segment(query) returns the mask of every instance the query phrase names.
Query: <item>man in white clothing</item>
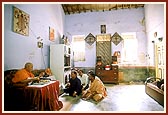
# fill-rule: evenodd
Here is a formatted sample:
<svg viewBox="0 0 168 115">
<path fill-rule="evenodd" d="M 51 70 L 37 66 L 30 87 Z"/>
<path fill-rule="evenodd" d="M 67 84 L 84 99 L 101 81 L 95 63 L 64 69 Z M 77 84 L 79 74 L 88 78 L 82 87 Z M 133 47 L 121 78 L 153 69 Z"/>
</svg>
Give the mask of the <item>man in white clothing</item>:
<svg viewBox="0 0 168 115">
<path fill-rule="evenodd" d="M 79 73 L 79 77 L 77 77 L 81 80 L 82 90 L 86 90 L 89 86 L 89 79 L 87 74 L 84 74 L 83 70 L 79 70 L 78 73 Z"/>
</svg>

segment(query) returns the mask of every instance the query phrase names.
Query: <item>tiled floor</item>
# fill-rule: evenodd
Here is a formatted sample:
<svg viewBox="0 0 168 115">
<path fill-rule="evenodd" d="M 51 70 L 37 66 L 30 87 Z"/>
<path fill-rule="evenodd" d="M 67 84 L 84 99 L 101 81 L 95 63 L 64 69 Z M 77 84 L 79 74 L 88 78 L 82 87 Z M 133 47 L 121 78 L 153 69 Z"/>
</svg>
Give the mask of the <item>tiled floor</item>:
<svg viewBox="0 0 168 115">
<path fill-rule="evenodd" d="M 108 96 L 101 101 L 102 102 L 97 103 L 92 100 L 86 101 L 83 100 L 78 97 L 75 98 L 67 96 L 63 95 L 65 96 L 60 97 L 64 104 L 62 111 L 66 111 L 85 112 L 123 112 L 136 112 L 134 113 L 143 112 L 159 112 L 164 113 L 165 111 L 165 109 L 154 100 L 145 93 L 145 86 L 143 85 L 134 85 L 136 84 L 128 85 L 122 84 L 118 85 L 106 84 L 107 92 L 108 92 Z"/>
</svg>

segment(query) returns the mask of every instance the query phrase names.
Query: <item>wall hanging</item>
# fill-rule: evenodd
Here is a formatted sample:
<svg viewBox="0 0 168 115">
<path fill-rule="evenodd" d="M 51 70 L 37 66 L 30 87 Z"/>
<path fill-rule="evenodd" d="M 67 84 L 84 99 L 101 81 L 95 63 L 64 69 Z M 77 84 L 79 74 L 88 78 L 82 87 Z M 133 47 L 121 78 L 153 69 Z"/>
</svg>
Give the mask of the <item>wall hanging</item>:
<svg viewBox="0 0 168 115">
<path fill-rule="evenodd" d="M 29 14 L 28 14 L 21 10 L 15 7 L 13 7 L 13 31 L 20 34 L 27 36 L 29 35 L 29 22 L 30 18 Z"/>
<path fill-rule="evenodd" d="M 107 41 L 111 41 L 111 34 L 99 34 L 101 35 L 96 35 L 96 41 L 99 42 Z"/>
<path fill-rule="evenodd" d="M 38 40 L 37 44 L 38 48 L 43 48 L 43 41 L 42 43 L 43 39 L 42 40 L 40 36 L 36 38 L 38 39 Z"/>
<path fill-rule="evenodd" d="M 116 45 L 118 45 L 123 39 L 116 31 L 112 37 L 111 36 L 111 41 Z"/>
<path fill-rule="evenodd" d="M 86 42 L 90 45 L 92 45 L 96 40 L 96 39 L 90 32 L 89 34 L 85 39 Z"/>
<path fill-rule="evenodd" d="M 106 32 L 106 25 L 101 25 L 101 34 L 105 34 Z"/>
<path fill-rule="evenodd" d="M 49 27 L 49 39 L 50 41 L 54 41 L 55 37 L 54 39 L 55 34 L 55 30 L 53 28 Z"/>
</svg>

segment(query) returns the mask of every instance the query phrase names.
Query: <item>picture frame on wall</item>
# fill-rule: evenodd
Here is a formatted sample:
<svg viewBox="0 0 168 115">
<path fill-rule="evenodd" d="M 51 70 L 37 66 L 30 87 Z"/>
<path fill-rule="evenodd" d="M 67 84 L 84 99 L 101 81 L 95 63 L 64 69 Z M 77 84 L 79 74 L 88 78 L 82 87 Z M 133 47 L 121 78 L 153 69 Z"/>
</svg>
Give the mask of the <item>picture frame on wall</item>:
<svg viewBox="0 0 168 115">
<path fill-rule="evenodd" d="M 85 37 L 85 42 L 89 44 L 90 45 L 92 45 L 96 40 L 96 39 L 90 32 L 86 38 Z"/>
<path fill-rule="evenodd" d="M 111 41 L 116 45 L 118 45 L 123 39 L 116 31 L 112 37 L 111 36 Z"/>
<path fill-rule="evenodd" d="M 54 28 L 50 27 L 49 28 L 49 39 L 50 41 L 54 41 L 55 39 L 55 32 Z"/>
<path fill-rule="evenodd" d="M 29 35 L 29 27 L 30 15 L 21 10 L 16 7 L 13 6 L 13 32 L 15 32 L 22 35 L 27 36 Z"/>
<path fill-rule="evenodd" d="M 105 34 L 106 32 L 106 25 L 101 25 L 101 34 Z"/>
</svg>

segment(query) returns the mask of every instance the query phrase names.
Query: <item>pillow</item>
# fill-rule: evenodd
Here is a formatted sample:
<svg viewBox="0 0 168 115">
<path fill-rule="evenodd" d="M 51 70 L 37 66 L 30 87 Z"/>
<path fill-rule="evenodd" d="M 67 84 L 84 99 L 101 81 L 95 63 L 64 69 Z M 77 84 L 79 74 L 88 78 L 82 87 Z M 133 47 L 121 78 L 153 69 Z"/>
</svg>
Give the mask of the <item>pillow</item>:
<svg viewBox="0 0 168 115">
<path fill-rule="evenodd" d="M 44 69 L 36 70 L 38 69 L 34 70 L 31 72 L 35 75 L 33 76 L 39 76 L 40 73 L 46 71 Z"/>
<path fill-rule="evenodd" d="M 157 87 L 161 89 L 161 85 L 164 84 L 164 79 L 161 79 L 163 80 L 157 81 Z"/>
<path fill-rule="evenodd" d="M 161 88 L 164 92 L 164 84 L 163 85 L 162 83 Z"/>
<path fill-rule="evenodd" d="M 14 70 L 8 70 L 4 72 L 4 80 L 6 85 L 12 85 L 13 83 L 12 84 L 12 79 L 17 71 L 19 70 L 16 69 L 12 69 Z"/>
</svg>

